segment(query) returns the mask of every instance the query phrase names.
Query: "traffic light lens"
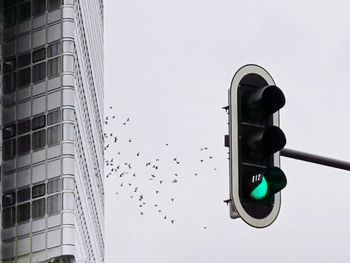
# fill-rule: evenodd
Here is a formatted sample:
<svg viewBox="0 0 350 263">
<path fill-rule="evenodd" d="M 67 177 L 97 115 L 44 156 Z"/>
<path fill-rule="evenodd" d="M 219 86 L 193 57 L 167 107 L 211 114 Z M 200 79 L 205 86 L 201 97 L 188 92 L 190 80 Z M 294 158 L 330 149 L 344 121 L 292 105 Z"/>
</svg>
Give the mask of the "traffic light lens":
<svg viewBox="0 0 350 263">
<path fill-rule="evenodd" d="M 265 178 L 266 177 L 262 177 L 261 183 L 250 193 L 250 197 L 256 200 L 260 200 L 265 198 L 267 196 L 268 190 L 268 184 Z"/>
</svg>

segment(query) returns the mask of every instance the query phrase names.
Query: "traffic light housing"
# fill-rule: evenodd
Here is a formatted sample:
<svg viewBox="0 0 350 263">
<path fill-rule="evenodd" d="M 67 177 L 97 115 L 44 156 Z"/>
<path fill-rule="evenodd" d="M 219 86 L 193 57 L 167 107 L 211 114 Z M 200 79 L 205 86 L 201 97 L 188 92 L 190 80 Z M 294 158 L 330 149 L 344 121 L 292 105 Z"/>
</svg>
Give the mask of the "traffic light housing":
<svg viewBox="0 0 350 263">
<path fill-rule="evenodd" d="M 285 105 L 285 98 L 282 91 L 278 88 L 269 73 L 259 66 L 250 64 L 239 69 L 233 77 L 229 93 L 229 136 L 225 143 L 230 149 L 230 217 L 235 218 L 240 217 L 251 226 L 262 228 L 271 225 L 277 217 L 280 209 L 281 199 L 281 191 L 286 185 L 287 181 L 283 172 L 280 168 L 280 160 L 279 151 L 286 145 L 286 138 L 279 126 L 279 109 Z"/>
</svg>

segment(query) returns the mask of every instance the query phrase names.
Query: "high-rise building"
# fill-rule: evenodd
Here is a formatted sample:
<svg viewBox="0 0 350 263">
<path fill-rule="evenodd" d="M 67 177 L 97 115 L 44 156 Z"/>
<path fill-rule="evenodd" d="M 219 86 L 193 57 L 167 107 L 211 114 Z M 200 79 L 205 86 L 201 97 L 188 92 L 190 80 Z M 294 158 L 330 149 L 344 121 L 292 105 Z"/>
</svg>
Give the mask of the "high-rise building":
<svg viewBox="0 0 350 263">
<path fill-rule="evenodd" d="M 103 0 L 0 0 L 1 72 L 2 135 L 1 194 L 1 262 L 46 262 L 89 262 L 104 263 L 104 196 L 103 173 L 104 160 L 103 151 Z"/>
</svg>

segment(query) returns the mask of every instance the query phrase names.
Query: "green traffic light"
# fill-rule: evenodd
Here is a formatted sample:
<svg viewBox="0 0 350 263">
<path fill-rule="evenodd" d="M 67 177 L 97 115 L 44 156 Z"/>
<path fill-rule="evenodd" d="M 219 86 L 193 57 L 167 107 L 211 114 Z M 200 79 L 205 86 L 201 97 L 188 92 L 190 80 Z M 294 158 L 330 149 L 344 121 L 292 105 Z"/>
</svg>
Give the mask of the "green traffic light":
<svg viewBox="0 0 350 263">
<path fill-rule="evenodd" d="M 250 193 L 250 197 L 256 200 L 260 200 L 265 198 L 267 196 L 268 190 L 268 184 L 265 178 L 266 177 L 262 177 L 261 183 Z"/>
</svg>

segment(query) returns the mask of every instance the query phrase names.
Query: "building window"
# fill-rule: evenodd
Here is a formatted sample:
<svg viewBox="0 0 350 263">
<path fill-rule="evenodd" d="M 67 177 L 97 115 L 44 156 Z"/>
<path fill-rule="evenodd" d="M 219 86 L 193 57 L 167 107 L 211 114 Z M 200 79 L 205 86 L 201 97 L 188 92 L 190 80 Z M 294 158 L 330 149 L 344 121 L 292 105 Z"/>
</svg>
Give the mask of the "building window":
<svg viewBox="0 0 350 263">
<path fill-rule="evenodd" d="M 17 145 L 18 149 L 18 154 L 23 154 L 29 152 L 31 148 L 31 138 L 30 134 L 25 135 L 20 137 L 18 137 Z"/>
<path fill-rule="evenodd" d="M 15 207 L 11 207 L 3 209 L 2 214 L 2 225 L 5 229 L 6 228 L 14 226 L 15 222 Z"/>
<path fill-rule="evenodd" d="M 4 194 L 2 197 L 2 206 L 5 207 L 9 206 L 15 203 L 16 201 L 16 196 L 15 192 L 11 192 L 11 193 Z"/>
<path fill-rule="evenodd" d="M 32 136 L 33 150 L 36 150 L 42 148 L 46 145 L 46 130 L 44 129 L 33 133 Z"/>
<path fill-rule="evenodd" d="M 32 12 L 33 16 L 38 16 L 43 14 L 44 12 L 45 14 L 46 8 L 46 0 L 32 0 Z"/>
<path fill-rule="evenodd" d="M 10 7 L 4 10 L 4 27 L 7 28 L 13 26 L 15 23 L 16 12 L 15 7 Z"/>
<path fill-rule="evenodd" d="M 28 202 L 24 204 L 22 204 L 17 206 L 17 223 L 23 222 L 29 220 L 30 218 L 30 203 Z"/>
<path fill-rule="evenodd" d="M 60 194 L 56 194 L 56 195 L 49 196 L 47 199 L 47 211 L 48 215 L 51 215 L 59 213 L 61 210 L 62 203 L 61 200 L 61 196 Z"/>
<path fill-rule="evenodd" d="M 61 140 L 61 125 L 58 125 L 51 127 L 47 129 L 47 143 L 50 147 L 50 145 L 54 145 L 60 142 Z"/>
<path fill-rule="evenodd" d="M 32 123 L 32 130 L 36 130 L 40 128 L 45 127 L 45 115 L 43 115 L 33 118 Z"/>
<path fill-rule="evenodd" d="M 18 5 L 17 8 L 17 21 L 20 23 L 24 21 L 29 18 L 30 18 L 31 14 L 31 2 L 29 1 L 23 3 Z"/>
<path fill-rule="evenodd" d="M 3 144 L 3 158 L 4 160 L 8 160 L 14 158 L 16 154 L 16 140 L 14 139 L 10 139 L 12 140 L 5 141 Z"/>
<path fill-rule="evenodd" d="M 57 57 L 50 60 L 48 60 L 47 65 L 47 73 L 48 77 L 50 77 L 55 76 L 60 74 L 62 69 L 61 68 L 61 57 Z"/>
<path fill-rule="evenodd" d="M 74 121 L 74 110 L 72 109 L 63 109 L 63 119 L 66 120 Z"/>
<path fill-rule="evenodd" d="M 31 56 L 30 52 L 28 52 L 18 56 L 17 61 L 17 67 L 20 68 L 25 67 L 31 64 Z"/>
<path fill-rule="evenodd" d="M 44 217 L 45 213 L 45 198 L 40 198 L 42 199 L 34 200 L 32 203 L 32 218 L 37 218 Z"/>
<path fill-rule="evenodd" d="M 34 186 L 33 185 L 32 192 L 32 198 L 40 197 L 41 196 L 45 195 L 46 190 L 45 183 L 41 184 L 38 185 Z"/>
<path fill-rule="evenodd" d="M 37 64 L 33 66 L 32 77 L 34 83 L 37 82 L 44 80 L 46 77 L 46 62 L 42 62 L 42 63 Z"/>
<path fill-rule="evenodd" d="M 16 79 L 16 81 L 19 87 L 22 87 L 26 85 L 30 84 L 31 80 L 31 69 L 32 68 L 28 67 L 17 72 Z"/>
<path fill-rule="evenodd" d="M 62 50 L 61 52 L 61 43 L 59 42 L 55 42 L 57 43 L 50 44 L 47 49 L 47 54 L 48 58 L 53 57 L 57 55 L 61 54 Z"/>
<path fill-rule="evenodd" d="M 47 193 L 50 194 L 58 192 L 61 190 L 61 179 L 59 178 L 52 180 L 48 182 L 47 187 Z"/>
<path fill-rule="evenodd" d="M 63 124 L 63 140 L 68 140 L 73 141 L 74 139 L 74 124 L 70 123 L 67 123 Z"/>
<path fill-rule="evenodd" d="M 17 129 L 18 135 L 20 135 L 30 131 L 31 130 L 31 126 L 30 123 L 31 125 L 30 119 L 29 119 L 22 121 L 18 122 Z"/>
<path fill-rule="evenodd" d="M 46 57 L 46 50 L 44 46 L 43 48 L 41 48 L 37 50 L 33 51 L 32 55 L 33 63 L 35 63 L 39 61 L 44 60 Z"/>
<path fill-rule="evenodd" d="M 16 86 L 16 73 L 14 72 L 6 74 L 3 75 L 3 90 L 4 94 L 6 94 L 10 93 L 14 91 Z"/>
<path fill-rule="evenodd" d="M 6 73 L 14 70 L 16 66 L 16 58 L 9 58 L 11 59 L 6 59 L 8 60 L 4 61 L 3 66 L 3 73 Z"/>
<path fill-rule="evenodd" d="M 47 124 L 50 125 L 57 123 L 61 121 L 61 113 L 60 109 L 53 111 L 48 113 L 47 120 Z"/>
<path fill-rule="evenodd" d="M 3 139 L 11 138 L 12 137 L 16 135 L 16 125 L 10 125 L 12 126 L 8 126 L 3 129 Z"/>
<path fill-rule="evenodd" d="M 30 199 L 30 188 L 28 187 L 17 191 L 17 202 L 22 202 L 26 201 Z"/>
<path fill-rule="evenodd" d="M 60 8 L 61 4 L 61 0 L 48 0 L 48 10 L 49 12 L 54 11 Z"/>
</svg>

